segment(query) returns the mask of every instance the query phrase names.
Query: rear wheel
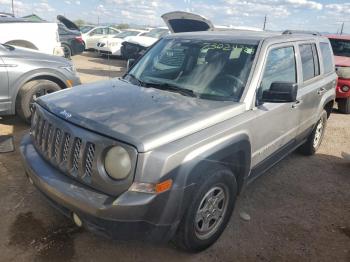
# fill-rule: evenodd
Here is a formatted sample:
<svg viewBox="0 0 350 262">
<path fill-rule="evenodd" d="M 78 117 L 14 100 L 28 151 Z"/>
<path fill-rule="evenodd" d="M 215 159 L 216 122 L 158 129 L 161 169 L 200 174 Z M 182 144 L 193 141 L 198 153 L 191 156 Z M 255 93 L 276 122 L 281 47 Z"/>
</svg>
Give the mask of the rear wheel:
<svg viewBox="0 0 350 262">
<path fill-rule="evenodd" d="M 47 80 L 34 80 L 29 82 L 28 82 L 21 87 L 18 93 L 16 101 L 16 112 L 22 119 L 28 123 L 30 123 L 31 118 L 33 110 L 33 105 L 36 99 L 41 96 L 57 91 L 61 89 L 59 85 L 51 81 Z"/>
<path fill-rule="evenodd" d="M 180 225 L 175 238 L 175 244 L 184 249 L 190 251 L 200 251 L 205 249 L 212 245 L 220 236 L 228 223 L 232 213 L 234 206 L 237 193 L 237 186 L 235 178 L 231 171 L 225 167 L 221 167 L 211 173 L 207 179 L 200 185 L 197 191 L 194 195 L 193 201 L 189 206 Z"/>
<path fill-rule="evenodd" d="M 299 149 L 300 152 L 305 155 L 312 155 L 316 153 L 322 142 L 324 135 L 327 122 L 327 113 L 324 109 L 322 113 L 322 114 L 312 132 L 309 136 L 307 140 Z"/>
<path fill-rule="evenodd" d="M 71 49 L 68 45 L 64 44 L 62 44 L 62 46 L 64 53 L 64 57 L 68 59 L 71 59 L 72 53 Z"/>
<path fill-rule="evenodd" d="M 350 96 L 349 98 L 341 99 L 338 101 L 338 107 L 340 112 L 346 114 L 350 114 Z"/>
</svg>

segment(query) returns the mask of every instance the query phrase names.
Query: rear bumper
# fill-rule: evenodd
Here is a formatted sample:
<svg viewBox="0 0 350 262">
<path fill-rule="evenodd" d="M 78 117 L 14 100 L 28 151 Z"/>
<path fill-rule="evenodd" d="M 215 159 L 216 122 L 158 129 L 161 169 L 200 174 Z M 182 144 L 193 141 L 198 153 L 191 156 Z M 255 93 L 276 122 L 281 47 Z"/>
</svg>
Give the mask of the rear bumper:
<svg viewBox="0 0 350 262">
<path fill-rule="evenodd" d="M 31 178 L 35 186 L 46 198 L 53 206 L 69 217 L 72 217 L 72 213 L 75 213 L 82 219 L 84 227 L 92 231 L 114 239 L 129 240 L 146 240 L 154 242 L 167 241 L 172 237 L 176 230 L 178 225 L 178 220 L 177 222 L 179 202 L 184 190 L 174 190 L 158 195 L 139 193 L 126 191 L 117 198 L 97 191 L 82 184 L 57 170 L 43 159 L 39 155 L 31 142 L 29 135 L 23 137 L 20 147 L 23 163 L 27 176 Z M 168 210 L 167 214 L 163 214 L 164 210 Z M 168 213 L 170 205 L 172 212 Z"/>
<path fill-rule="evenodd" d="M 346 92 L 343 92 L 341 89 L 341 87 L 345 85 L 350 87 L 350 79 L 348 79 L 338 78 L 338 83 L 336 89 L 336 98 L 339 99 L 337 98 L 343 99 L 341 98 L 346 98 L 350 97 L 350 91 Z"/>
</svg>

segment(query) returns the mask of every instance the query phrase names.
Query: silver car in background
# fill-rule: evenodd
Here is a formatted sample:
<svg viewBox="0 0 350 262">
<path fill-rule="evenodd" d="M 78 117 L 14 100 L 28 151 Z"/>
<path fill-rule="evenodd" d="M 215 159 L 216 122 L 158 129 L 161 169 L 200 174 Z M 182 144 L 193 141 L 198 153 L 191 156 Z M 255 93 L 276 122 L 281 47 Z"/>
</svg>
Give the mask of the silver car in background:
<svg viewBox="0 0 350 262">
<path fill-rule="evenodd" d="M 23 48 L 0 44 L 0 115 L 8 115 L 17 114 L 25 121 L 30 122 L 32 111 L 32 105 L 36 98 L 40 96 L 74 86 L 80 84 L 80 80 L 72 63 L 72 62 L 62 57 L 54 56 Z"/>
</svg>

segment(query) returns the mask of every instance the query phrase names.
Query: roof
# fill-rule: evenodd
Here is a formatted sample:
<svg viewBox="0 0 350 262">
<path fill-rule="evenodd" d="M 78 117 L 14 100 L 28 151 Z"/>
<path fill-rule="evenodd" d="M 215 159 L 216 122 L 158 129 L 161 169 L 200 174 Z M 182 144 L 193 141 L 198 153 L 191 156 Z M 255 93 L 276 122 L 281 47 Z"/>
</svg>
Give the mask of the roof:
<svg viewBox="0 0 350 262">
<path fill-rule="evenodd" d="M 325 37 L 321 36 L 317 36 L 310 34 L 283 34 L 280 32 L 259 31 L 243 30 L 231 30 L 227 31 L 207 31 L 197 32 L 181 33 L 171 34 L 165 38 L 170 38 L 177 37 L 189 39 L 202 39 L 212 41 L 218 40 L 223 41 L 228 41 L 243 40 L 248 41 L 259 42 L 263 40 L 272 39 L 276 41 L 280 41 L 284 40 L 293 41 L 308 39 L 317 39 L 321 38 L 326 39 Z"/>
<path fill-rule="evenodd" d="M 44 21 L 44 19 L 43 19 L 37 15 L 35 14 L 30 14 L 32 15 L 23 16 L 22 18 L 33 21 Z"/>
<path fill-rule="evenodd" d="M 331 39 L 339 39 L 346 40 L 350 40 L 350 35 L 345 35 L 333 34 L 331 35 L 324 35 L 327 37 Z"/>
</svg>

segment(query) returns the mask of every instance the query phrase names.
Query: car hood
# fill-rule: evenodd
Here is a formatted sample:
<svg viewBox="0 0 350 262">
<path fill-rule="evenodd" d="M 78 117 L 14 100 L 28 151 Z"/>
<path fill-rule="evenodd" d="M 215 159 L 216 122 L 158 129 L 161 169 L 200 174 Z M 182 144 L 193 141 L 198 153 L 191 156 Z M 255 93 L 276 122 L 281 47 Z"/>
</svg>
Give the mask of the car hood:
<svg viewBox="0 0 350 262">
<path fill-rule="evenodd" d="M 38 99 L 38 103 L 52 113 L 72 123 L 95 132 L 135 146 L 139 152 L 145 152 L 167 143 L 174 141 L 232 117 L 243 112 L 245 108 L 245 104 L 228 101 L 213 101 L 188 97 L 175 93 L 137 86 L 116 79 L 88 84 L 44 96 Z"/>
<path fill-rule="evenodd" d="M 350 67 L 350 57 L 338 56 L 333 57 L 335 58 L 335 62 L 336 66 L 343 66 Z"/>
<path fill-rule="evenodd" d="M 180 11 L 173 11 L 175 12 L 171 12 L 164 14 L 161 16 L 164 21 L 172 33 L 190 32 L 201 31 L 210 31 L 214 30 L 214 26 L 211 21 L 200 15 L 192 13 Z"/>
<path fill-rule="evenodd" d="M 135 36 L 127 39 L 127 42 L 140 45 L 141 46 L 148 47 L 150 46 L 158 40 L 159 39 L 151 37 L 143 36 Z"/>
<path fill-rule="evenodd" d="M 24 59 L 46 61 L 53 62 L 66 65 L 71 63 L 71 62 L 63 57 L 56 56 L 43 53 L 36 50 L 20 47 L 14 46 L 14 50 L 9 50 L 7 49 L 6 53 L 4 55 L 4 59 L 11 58 L 18 58 L 22 60 Z"/>
</svg>

